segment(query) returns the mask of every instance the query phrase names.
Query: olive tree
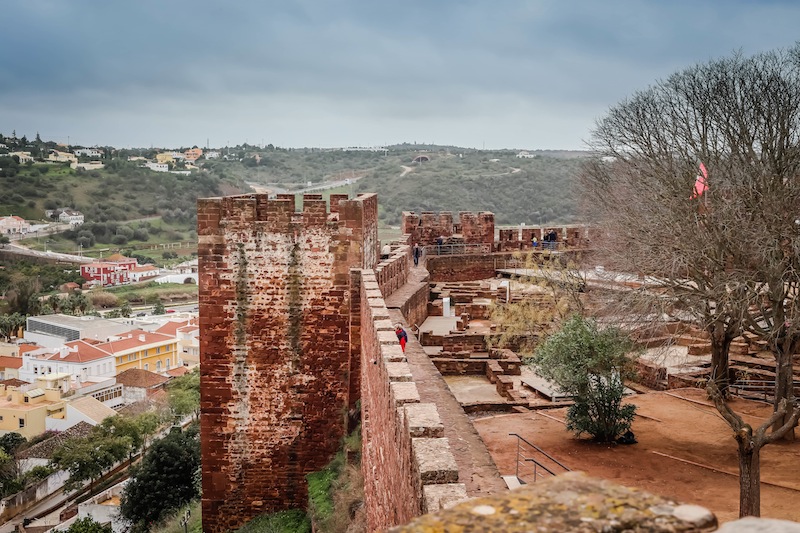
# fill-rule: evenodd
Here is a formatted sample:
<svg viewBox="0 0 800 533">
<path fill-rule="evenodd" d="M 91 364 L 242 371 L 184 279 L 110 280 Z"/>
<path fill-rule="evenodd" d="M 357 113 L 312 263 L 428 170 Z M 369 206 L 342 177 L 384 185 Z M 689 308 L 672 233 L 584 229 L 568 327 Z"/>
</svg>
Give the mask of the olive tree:
<svg viewBox="0 0 800 533">
<path fill-rule="evenodd" d="M 553 382 L 559 391 L 571 395 L 574 401 L 567 414 L 567 429 L 577 434 L 587 433 L 599 442 L 611 442 L 629 430 L 637 407 L 632 404 L 623 404 L 624 378 L 629 377 L 632 361 L 629 356 L 633 347 L 627 336 L 618 329 L 610 327 L 602 328 L 593 320 L 574 315 L 563 323 L 561 329 L 546 338 L 536 349 L 533 356 L 528 361 L 540 376 Z"/>
</svg>

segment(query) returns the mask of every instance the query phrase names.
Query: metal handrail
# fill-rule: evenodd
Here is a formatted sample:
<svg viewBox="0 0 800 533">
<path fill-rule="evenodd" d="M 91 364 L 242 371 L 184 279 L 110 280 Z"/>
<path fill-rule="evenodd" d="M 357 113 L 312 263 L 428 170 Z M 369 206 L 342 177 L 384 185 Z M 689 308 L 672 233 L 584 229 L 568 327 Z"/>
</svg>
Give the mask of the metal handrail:
<svg viewBox="0 0 800 533">
<path fill-rule="evenodd" d="M 485 243 L 469 244 L 463 243 L 461 244 L 439 244 L 428 245 L 424 247 L 424 255 L 461 255 L 481 253 L 491 253 L 491 245 Z"/>
<path fill-rule="evenodd" d="M 510 433 L 509 436 L 514 436 L 546 457 L 550 460 L 566 470 L 569 471 L 570 469 L 548 454 L 543 450 L 534 444 L 526 440 L 526 439 L 515 433 Z"/>
<path fill-rule="evenodd" d="M 534 444 L 529 442 L 518 434 L 514 433 L 508 435 L 517 437 L 517 455 L 515 471 L 515 475 L 518 479 L 523 480 L 520 476 L 520 464 L 524 464 L 531 461 L 534 465 L 533 479 L 534 483 L 539 477 L 538 468 L 540 468 L 548 473 L 552 476 L 556 476 L 555 472 L 534 458 L 530 457 L 524 457 L 520 462 L 522 442 L 523 443 L 537 452 L 541 454 L 553 463 L 564 469 L 566 471 L 570 471 L 570 469 L 548 454 L 543 450 Z"/>
</svg>

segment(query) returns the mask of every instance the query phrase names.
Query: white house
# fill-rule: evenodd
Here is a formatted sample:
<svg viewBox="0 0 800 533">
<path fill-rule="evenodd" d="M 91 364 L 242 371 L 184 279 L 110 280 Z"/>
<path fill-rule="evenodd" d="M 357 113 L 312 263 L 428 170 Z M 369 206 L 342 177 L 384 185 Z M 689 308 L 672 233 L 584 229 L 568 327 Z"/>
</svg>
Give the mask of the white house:
<svg viewBox="0 0 800 533">
<path fill-rule="evenodd" d="M 148 162 L 144 166 L 156 172 L 169 172 L 169 167 L 167 163 L 160 163 Z"/>
<path fill-rule="evenodd" d="M 83 156 L 93 158 L 102 158 L 104 154 L 102 151 L 96 148 L 83 148 L 79 149 L 75 149 L 73 153 L 77 156 Z"/>
<path fill-rule="evenodd" d="M 533 158 L 538 157 L 534 154 L 532 154 L 526 151 L 521 151 L 515 156 L 518 158 Z"/>
<path fill-rule="evenodd" d="M 217 151 L 211 151 L 205 153 L 205 158 L 208 159 L 217 159 L 220 157 L 220 153 Z"/>
<path fill-rule="evenodd" d="M 69 209 L 63 209 L 59 214 L 58 218 L 61 223 L 67 223 L 74 227 L 84 224 L 84 216 L 81 212 Z"/>
<path fill-rule="evenodd" d="M 156 277 L 160 275 L 160 269 L 154 265 L 150 264 L 146 264 L 131 268 L 128 273 L 128 278 L 130 282 L 135 283 L 147 279 Z"/>
<path fill-rule="evenodd" d="M 56 373 L 69 374 L 72 381 L 83 382 L 93 377 L 112 378 L 116 375 L 115 359 L 113 354 L 98 348 L 83 339 L 69 342 L 57 349 L 45 348 L 26 352 L 22 354 L 22 365 L 19 370 L 19 379 L 33 383 L 37 379 L 45 375 Z"/>
<path fill-rule="evenodd" d="M 21 165 L 28 162 L 33 162 L 34 158 L 32 157 L 30 152 L 16 151 L 18 152 L 12 152 L 8 155 L 12 157 L 17 156 Z"/>
</svg>

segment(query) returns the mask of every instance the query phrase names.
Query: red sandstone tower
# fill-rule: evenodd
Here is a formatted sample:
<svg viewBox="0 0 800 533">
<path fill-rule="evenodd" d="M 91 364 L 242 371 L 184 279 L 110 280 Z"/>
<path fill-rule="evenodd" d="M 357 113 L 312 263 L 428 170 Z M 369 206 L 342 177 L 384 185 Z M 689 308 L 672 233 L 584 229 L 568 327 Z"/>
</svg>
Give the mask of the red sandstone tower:
<svg viewBox="0 0 800 533">
<path fill-rule="evenodd" d="M 371 193 L 352 200 L 332 195 L 330 215 L 321 195 L 305 195 L 301 212 L 295 212 L 294 196 L 247 195 L 199 200 L 198 207 L 201 373 L 201 441 L 203 460 L 203 525 L 206 532 L 225 532 L 264 512 L 306 507 L 307 497 L 305 474 L 321 469 L 335 453 L 344 434 L 347 407 L 355 403 L 358 387 L 350 382 L 357 380 L 359 361 L 353 354 L 350 335 L 350 268 L 374 268 L 378 259 L 377 220 L 377 196 Z"/>
</svg>

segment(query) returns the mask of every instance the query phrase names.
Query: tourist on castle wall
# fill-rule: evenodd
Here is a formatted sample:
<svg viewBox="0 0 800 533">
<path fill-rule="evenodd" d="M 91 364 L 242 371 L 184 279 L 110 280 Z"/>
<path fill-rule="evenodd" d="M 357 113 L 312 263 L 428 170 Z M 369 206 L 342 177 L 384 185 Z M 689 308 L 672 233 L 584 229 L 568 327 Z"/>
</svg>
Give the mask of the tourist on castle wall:
<svg viewBox="0 0 800 533">
<path fill-rule="evenodd" d="M 388 243 L 383 246 L 381 253 L 381 260 L 383 260 L 388 259 L 391 253 L 391 248 L 389 244 Z"/>
<path fill-rule="evenodd" d="M 422 251 L 418 243 L 415 243 L 413 248 L 413 252 L 414 266 L 418 266 L 419 261 Z"/>
<path fill-rule="evenodd" d="M 399 342 L 401 346 L 402 351 L 404 352 L 408 338 L 407 334 L 401 324 L 397 323 L 395 326 L 395 332 Z"/>
</svg>

